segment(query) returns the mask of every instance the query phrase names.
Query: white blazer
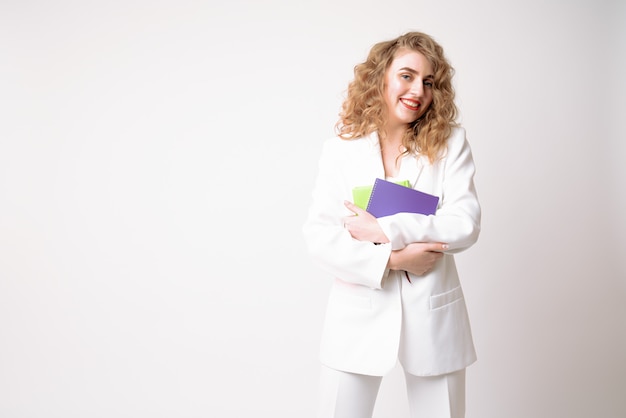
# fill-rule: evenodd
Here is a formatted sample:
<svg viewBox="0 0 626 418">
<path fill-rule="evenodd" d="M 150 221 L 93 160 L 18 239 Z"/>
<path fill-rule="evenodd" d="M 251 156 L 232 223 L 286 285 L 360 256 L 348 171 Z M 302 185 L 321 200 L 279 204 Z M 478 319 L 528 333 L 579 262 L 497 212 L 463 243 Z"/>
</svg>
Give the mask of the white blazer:
<svg viewBox="0 0 626 418">
<path fill-rule="evenodd" d="M 475 169 L 471 151 L 463 128 L 455 127 L 449 139 L 444 157 L 431 165 L 426 157 L 405 156 L 402 161 L 398 180 L 409 179 L 413 188 L 439 196 L 440 202 L 435 216 L 403 213 L 377 219 L 391 243 L 381 245 L 355 240 L 342 225 L 342 217 L 350 214 L 343 204 L 344 200 L 352 201 L 352 187 L 373 184 L 376 178 L 385 178 L 378 135 L 374 134 L 358 139 L 346 140 L 334 136 L 324 143 L 310 209 L 303 227 L 303 235 L 312 258 L 334 278 L 329 298 L 322 336 L 320 356 L 323 364 L 334 369 L 369 375 L 382 376 L 392 369 L 398 359 L 408 373 L 420 376 L 438 375 L 462 369 L 474 362 L 476 358 L 465 301 L 456 268 L 453 254 L 468 248 L 475 243 L 479 236 L 481 211 L 473 181 Z M 391 251 L 402 248 L 412 242 L 440 242 L 449 244 L 449 249 L 426 276 L 411 276 L 410 284 L 402 272 L 388 271 L 386 267 Z"/>
</svg>

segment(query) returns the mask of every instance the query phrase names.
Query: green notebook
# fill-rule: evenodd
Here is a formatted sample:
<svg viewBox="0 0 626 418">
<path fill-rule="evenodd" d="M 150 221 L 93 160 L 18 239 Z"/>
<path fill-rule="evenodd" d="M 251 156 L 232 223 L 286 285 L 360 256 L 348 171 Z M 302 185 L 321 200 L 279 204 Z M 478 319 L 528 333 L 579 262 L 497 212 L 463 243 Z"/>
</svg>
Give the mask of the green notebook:
<svg viewBox="0 0 626 418">
<path fill-rule="evenodd" d="M 360 186 L 354 187 L 352 191 L 353 199 L 353 203 L 360 208 L 366 210 L 372 191 L 374 185 L 370 185 L 366 186 Z M 396 181 L 395 183 L 406 187 L 410 187 L 410 184 L 408 180 L 403 180 L 401 181 Z"/>
</svg>

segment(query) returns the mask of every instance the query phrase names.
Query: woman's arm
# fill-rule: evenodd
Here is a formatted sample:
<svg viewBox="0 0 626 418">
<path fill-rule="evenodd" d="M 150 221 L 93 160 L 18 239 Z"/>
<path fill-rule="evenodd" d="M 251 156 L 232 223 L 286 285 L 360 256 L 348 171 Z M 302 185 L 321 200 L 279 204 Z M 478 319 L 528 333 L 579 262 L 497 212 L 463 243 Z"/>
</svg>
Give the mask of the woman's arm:
<svg viewBox="0 0 626 418">
<path fill-rule="evenodd" d="M 325 142 L 319 162 L 318 172 L 313 191 L 311 204 L 306 221 L 303 226 L 303 233 L 310 255 L 326 272 L 345 281 L 378 289 L 382 288 L 382 282 L 388 270 L 387 265 L 391 252 L 390 244 L 375 245 L 371 242 L 355 240 L 344 227 L 343 218 L 349 213 L 343 203 L 346 197 L 345 190 L 350 188 L 346 183 L 342 171 L 343 157 L 347 151 L 339 139 L 334 138 Z"/>
</svg>

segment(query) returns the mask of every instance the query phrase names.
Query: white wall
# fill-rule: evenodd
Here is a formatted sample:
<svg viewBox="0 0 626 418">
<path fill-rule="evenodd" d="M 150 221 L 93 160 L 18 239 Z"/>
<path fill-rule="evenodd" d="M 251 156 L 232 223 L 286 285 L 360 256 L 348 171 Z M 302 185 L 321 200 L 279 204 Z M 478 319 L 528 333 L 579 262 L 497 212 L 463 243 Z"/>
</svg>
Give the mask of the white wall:
<svg viewBox="0 0 626 418">
<path fill-rule="evenodd" d="M 413 29 L 426 31 L 442 42 L 457 72 L 458 101 L 478 167 L 477 184 L 485 215 L 480 243 L 458 257 L 480 359 L 468 372 L 468 418 L 617 418 L 626 415 L 626 327 L 624 249 L 624 139 L 625 8 L 618 0 L 530 1 L 317 1 L 116 1 L 104 2 L 4 0 L 0 10 L 0 417 L 313 417 L 316 403 L 317 347 L 329 280 L 309 261 L 300 235 L 322 140 L 332 134 L 342 95 L 355 65 L 374 43 Z M 401 374 L 398 368 L 383 382 L 376 417 L 407 416 Z"/>
</svg>

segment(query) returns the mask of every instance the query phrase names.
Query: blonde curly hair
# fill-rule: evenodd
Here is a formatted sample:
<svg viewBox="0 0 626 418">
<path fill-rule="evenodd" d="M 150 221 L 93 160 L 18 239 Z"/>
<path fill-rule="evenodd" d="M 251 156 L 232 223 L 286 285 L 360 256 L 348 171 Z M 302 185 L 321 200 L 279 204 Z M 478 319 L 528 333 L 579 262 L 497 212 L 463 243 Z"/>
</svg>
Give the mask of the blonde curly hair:
<svg viewBox="0 0 626 418">
<path fill-rule="evenodd" d="M 402 140 L 402 144 L 406 149 L 405 154 L 421 154 L 427 156 L 432 163 L 439 157 L 451 132 L 452 127 L 456 125 L 457 108 L 454 102 L 455 93 L 452 84 L 454 70 L 446 58 L 442 47 L 429 35 L 419 32 L 409 32 L 395 39 L 378 43 L 372 47 L 366 60 L 354 67 L 354 79 L 348 86 L 346 98 L 343 103 L 336 129 L 339 136 L 344 139 L 355 139 L 383 129 L 386 122 L 386 107 L 383 96 L 385 88 L 385 74 L 400 49 L 419 52 L 427 58 L 434 71 L 433 100 L 425 114 L 417 120 L 409 124 Z"/>
</svg>

